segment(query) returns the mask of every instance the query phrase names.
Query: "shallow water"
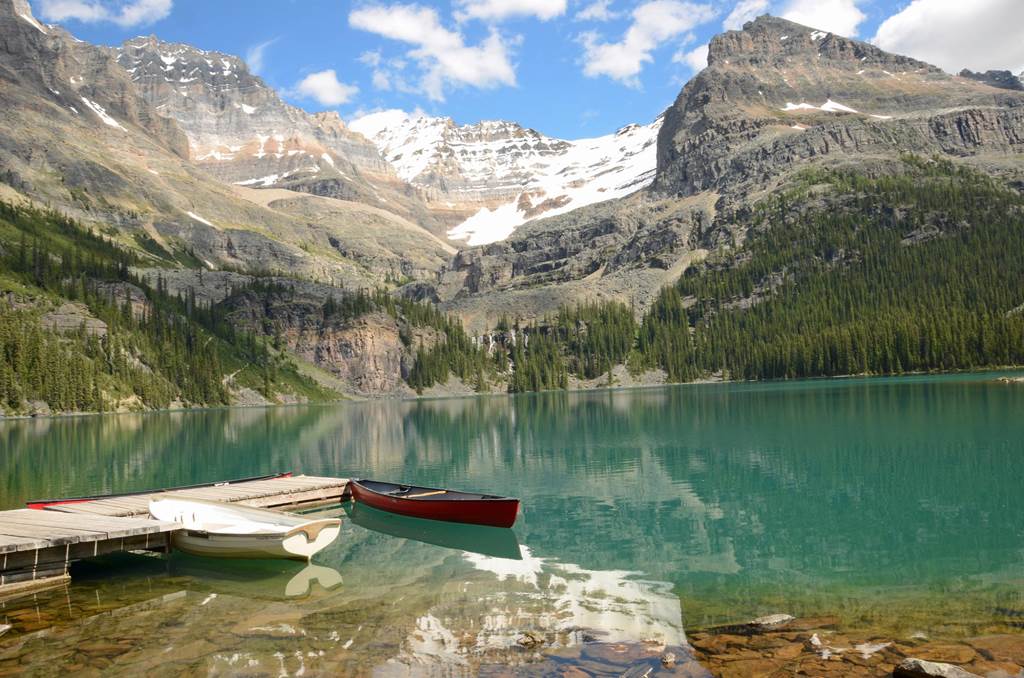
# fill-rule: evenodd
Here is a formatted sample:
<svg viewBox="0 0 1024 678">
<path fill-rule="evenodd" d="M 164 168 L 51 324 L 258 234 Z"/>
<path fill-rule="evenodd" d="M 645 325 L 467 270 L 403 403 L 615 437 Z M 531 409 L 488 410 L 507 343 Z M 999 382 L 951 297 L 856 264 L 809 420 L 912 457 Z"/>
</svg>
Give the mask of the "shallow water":
<svg viewBox="0 0 1024 678">
<path fill-rule="evenodd" d="M 527 671 L 561 665 L 616 666 L 600 649 L 608 642 L 684 646 L 686 631 L 772 613 L 839 616 L 845 626 L 896 635 L 918 633 L 951 638 L 1013 629 L 1024 606 L 1024 386 L 995 383 L 993 374 L 738 385 L 683 386 L 641 390 L 23 421 L 0 423 L 0 508 L 15 508 L 29 498 L 137 490 L 290 470 L 319 475 L 362 476 L 518 495 L 524 510 L 512 533 L 463 530 L 330 509 L 345 520 L 342 537 L 307 568 L 285 563 L 228 563 L 191 558 L 119 557 L 76 567 L 71 587 L 0 606 L 0 622 L 14 625 L 0 640 L 0 668 L 46 675 L 87 668 L 128 673 L 270 673 L 477 671 L 489 665 L 516 665 Z"/>
</svg>

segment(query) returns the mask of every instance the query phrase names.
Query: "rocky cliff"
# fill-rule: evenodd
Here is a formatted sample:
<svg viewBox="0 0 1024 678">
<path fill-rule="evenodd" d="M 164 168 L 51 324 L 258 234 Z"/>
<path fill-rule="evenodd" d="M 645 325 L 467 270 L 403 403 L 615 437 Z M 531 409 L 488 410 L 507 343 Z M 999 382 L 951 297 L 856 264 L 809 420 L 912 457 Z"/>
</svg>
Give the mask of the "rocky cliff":
<svg viewBox="0 0 1024 678">
<path fill-rule="evenodd" d="M 144 131 L 169 150 L 181 156 L 187 156 L 187 139 L 177 125 L 154 112 L 133 86 L 129 77 L 111 56 L 103 51 L 76 39 L 58 26 L 46 25 L 35 19 L 26 0 L 0 0 L 0 79 L 20 90 L 5 88 L 3 105 L 12 108 L 25 103 L 25 96 L 31 94 L 47 99 L 76 116 L 94 117 L 112 128 L 124 122 Z"/>
<path fill-rule="evenodd" d="M 441 233 L 443 228 L 420 200 L 419 193 L 400 179 L 371 142 L 349 129 L 335 112 L 309 113 L 288 104 L 237 56 L 159 40 L 154 35 L 127 41 L 112 52 L 145 99 L 162 115 L 177 121 L 188 137 L 192 163 L 228 183 L 257 188 L 284 188 L 381 207 Z"/>
</svg>

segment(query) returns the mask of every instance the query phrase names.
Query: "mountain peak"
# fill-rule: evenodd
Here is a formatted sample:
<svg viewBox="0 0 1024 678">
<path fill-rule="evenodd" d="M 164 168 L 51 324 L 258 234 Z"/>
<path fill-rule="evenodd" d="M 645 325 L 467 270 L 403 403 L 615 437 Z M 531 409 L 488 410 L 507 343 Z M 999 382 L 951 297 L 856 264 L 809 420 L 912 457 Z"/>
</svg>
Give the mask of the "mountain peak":
<svg viewBox="0 0 1024 678">
<path fill-rule="evenodd" d="M 249 82 L 254 86 L 263 87 L 262 80 L 250 73 L 247 64 L 237 56 L 214 51 L 208 51 L 183 43 L 166 42 L 154 35 L 137 37 L 126 41 L 117 49 L 118 59 L 137 82 L 143 76 L 134 70 L 141 67 L 144 74 L 169 80 L 174 79 L 187 83 L 196 77 L 214 78 L 219 73 L 223 78 Z"/>
<path fill-rule="evenodd" d="M 893 142 L 892 130 L 899 129 L 906 139 L 927 136 L 920 130 L 921 121 L 958 111 L 1020 106 L 1019 94 L 951 75 L 934 66 L 909 57 L 890 53 L 867 43 L 767 15 L 747 23 L 742 30 L 719 34 L 709 44 L 709 66 L 688 82 L 667 115 L 659 140 L 657 189 L 688 194 L 710 189 L 743 191 L 744 180 L 756 181 L 756 173 L 771 174 L 759 168 L 762 157 L 777 157 L 789 153 L 807 158 L 865 148 L 872 142 L 882 147 Z M 741 162 L 722 158 L 733 157 L 738 146 L 750 153 Z M 734 171 L 743 167 L 759 167 L 757 171 Z M 969 142 L 949 134 L 961 144 Z"/>
<path fill-rule="evenodd" d="M 825 59 L 831 66 L 842 65 L 859 69 L 866 65 L 882 66 L 891 71 L 907 71 L 922 70 L 939 74 L 941 70 L 924 62 L 908 57 L 892 54 L 870 44 L 766 14 L 746 23 L 741 30 L 727 32 L 717 35 L 709 42 L 708 66 L 777 66 L 792 65 L 800 61 L 812 61 L 816 64 Z"/>
<path fill-rule="evenodd" d="M 2 0 L 0 3 L 0 9 L 5 13 L 10 13 L 23 20 L 40 31 L 45 34 L 49 32 L 47 27 L 42 24 L 34 17 L 28 0 Z"/>
</svg>

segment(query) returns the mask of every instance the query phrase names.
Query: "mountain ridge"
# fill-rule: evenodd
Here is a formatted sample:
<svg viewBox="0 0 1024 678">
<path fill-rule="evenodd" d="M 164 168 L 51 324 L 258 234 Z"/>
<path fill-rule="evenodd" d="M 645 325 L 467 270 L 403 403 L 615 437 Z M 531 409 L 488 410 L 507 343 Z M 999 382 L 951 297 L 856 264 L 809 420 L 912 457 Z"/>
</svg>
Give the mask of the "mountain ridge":
<svg viewBox="0 0 1024 678">
<path fill-rule="evenodd" d="M 311 113 L 287 103 L 237 56 L 164 41 L 152 36 L 133 38 L 112 51 L 145 98 L 160 114 L 177 121 L 189 138 L 191 162 L 226 183 L 265 188 L 282 188 L 387 208 L 404 218 L 412 219 L 436 233 L 443 233 L 443 225 L 437 222 L 412 188 L 400 180 L 374 146 L 361 135 L 350 131 L 336 112 Z"/>
<path fill-rule="evenodd" d="M 459 125 L 451 117 L 434 117 L 393 110 L 367 115 L 353 122 L 353 128 L 370 138 L 403 179 L 423 190 L 430 201 L 460 209 L 466 217 L 447 232 L 449 238 L 475 246 L 503 240 L 519 226 L 538 217 L 564 213 L 583 206 L 620 197 L 645 187 L 653 180 L 656 135 L 662 118 L 647 125 L 629 124 L 607 135 L 586 139 L 569 140 L 554 138 L 507 120 L 489 120 Z"/>
<path fill-rule="evenodd" d="M 783 188 L 808 164 L 854 164 L 874 174 L 904 153 L 957 157 L 1000 175 L 1018 173 L 1024 145 L 1024 95 L 949 74 L 912 58 L 889 54 L 871 45 L 766 15 L 711 40 L 709 65 L 687 83 L 666 113 L 659 134 L 656 178 L 650 187 L 624 199 L 537 221 L 498 244 L 462 250 L 444 274 L 439 289 L 442 302 L 475 325 L 492 312 L 518 311 L 522 318 L 535 318 L 557 311 L 564 288 L 571 302 L 613 298 L 643 308 L 653 302 L 659 290 L 709 253 L 741 246 L 747 235 L 744 220 L 757 199 Z"/>
</svg>

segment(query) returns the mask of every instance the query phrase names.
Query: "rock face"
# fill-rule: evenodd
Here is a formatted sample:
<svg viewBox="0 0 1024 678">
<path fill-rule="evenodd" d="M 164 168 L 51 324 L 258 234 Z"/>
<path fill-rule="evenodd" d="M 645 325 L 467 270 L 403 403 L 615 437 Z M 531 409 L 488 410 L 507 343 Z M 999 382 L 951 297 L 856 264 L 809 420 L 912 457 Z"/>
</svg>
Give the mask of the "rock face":
<svg viewBox="0 0 1024 678">
<path fill-rule="evenodd" d="M 656 136 L 662 119 L 647 125 L 629 125 L 610 135 L 571 142 L 550 137 L 508 121 L 485 121 L 471 125 L 457 125 L 451 118 L 411 116 L 398 111 L 388 111 L 363 117 L 353 123 L 353 128 L 371 138 L 402 179 L 422 189 L 435 209 L 448 209 L 466 218 L 448 232 L 450 238 L 473 245 L 502 241 L 519 225 L 536 218 L 569 212 L 582 206 L 625 196 L 642 188 L 653 180 Z"/>
<path fill-rule="evenodd" d="M 390 396 L 411 395 L 411 391 L 402 379 L 411 367 L 412 360 L 400 339 L 397 321 L 384 313 L 373 313 L 346 325 L 330 325 L 314 335 L 301 335 L 291 332 L 287 335 L 290 350 L 311 362 L 327 369 L 353 387 L 357 394 L 373 396 Z"/>
<path fill-rule="evenodd" d="M 187 155 L 187 141 L 181 130 L 171 121 L 156 114 L 135 89 L 128 76 L 111 55 L 86 43 L 77 40 L 61 28 L 43 24 L 34 18 L 26 0 L 0 0 L 0 80 L 17 85 L 54 102 L 75 116 L 90 118 L 111 127 L 128 123 L 144 130 L 171 151 L 182 156 Z M 0 95 L 0 102 L 5 107 L 21 104 L 9 91 Z"/>
<path fill-rule="evenodd" d="M 964 68 L 959 74 L 961 77 L 978 81 L 997 88 L 1020 91 L 1024 91 L 1024 80 L 1020 77 L 1007 70 L 990 70 L 983 72 L 974 72 Z"/>
<path fill-rule="evenodd" d="M 42 315 L 40 319 L 40 326 L 58 332 L 72 332 L 83 331 L 89 334 L 102 337 L 106 335 L 108 329 L 106 323 L 90 314 L 87 307 L 82 303 L 63 303 L 58 307 Z"/>
<path fill-rule="evenodd" d="M 247 330 L 277 337 L 287 351 L 331 374 L 345 392 L 366 397 L 397 397 L 413 395 L 403 379 L 412 367 L 413 356 L 402 339 L 402 321 L 383 312 L 371 312 L 354 318 L 324 317 L 323 302 L 330 296 L 341 298 L 343 290 L 313 283 L 302 283 L 284 279 L 276 281 L 283 287 L 277 292 L 262 296 L 250 291 L 236 292 L 219 300 L 234 325 Z M 429 346 L 437 339 L 407 328 L 411 336 Z M 224 292 L 222 284 L 214 278 L 212 296 L 217 299 Z M 193 280 L 177 279 L 170 289 L 185 289 Z"/>
</svg>

